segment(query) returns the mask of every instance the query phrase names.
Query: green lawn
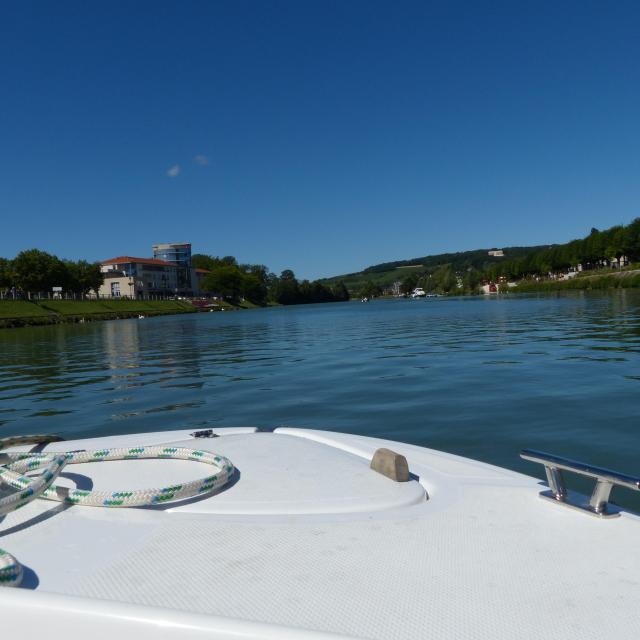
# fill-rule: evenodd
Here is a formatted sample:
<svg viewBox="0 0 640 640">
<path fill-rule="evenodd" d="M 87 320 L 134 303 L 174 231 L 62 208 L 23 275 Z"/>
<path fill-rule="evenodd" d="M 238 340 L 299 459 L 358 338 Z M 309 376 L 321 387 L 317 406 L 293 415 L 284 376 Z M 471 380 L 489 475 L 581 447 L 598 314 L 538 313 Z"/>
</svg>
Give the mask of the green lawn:
<svg viewBox="0 0 640 640">
<path fill-rule="evenodd" d="M 195 311 L 191 303 L 183 301 L 102 300 L 73 301 L 59 300 L 44 300 L 36 302 L 5 300 L 0 300 L 0 319 L 5 319 L 54 316 L 77 316 L 106 315 L 116 315 L 120 313 L 166 313 Z"/>
<path fill-rule="evenodd" d="M 31 302 L 24 301 L 0 300 L 0 318 L 15 318 L 36 317 L 47 316 L 51 315 L 51 312 Z"/>
<path fill-rule="evenodd" d="M 175 301 L 111 300 L 65 301 L 59 300 L 41 301 L 41 306 L 61 315 L 72 315 L 105 314 L 123 312 L 154 312 L 187 311 L 193 310 L 193 306 L 189 302 Z"/>
</svg>

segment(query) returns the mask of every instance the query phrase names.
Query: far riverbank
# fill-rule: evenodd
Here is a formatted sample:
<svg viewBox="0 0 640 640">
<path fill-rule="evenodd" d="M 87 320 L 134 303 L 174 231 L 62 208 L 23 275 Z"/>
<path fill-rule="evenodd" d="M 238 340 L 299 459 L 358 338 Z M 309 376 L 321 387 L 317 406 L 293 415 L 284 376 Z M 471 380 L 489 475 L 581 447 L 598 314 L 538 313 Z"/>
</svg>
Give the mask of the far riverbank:
<svg viewBox="0 0 640 640">
<path fill-rule="evenodd" d="M 69 324 L 110 320 L 178 314 L 248 310 L 282 305 L 275 303 L 258 305 L 246 300 L 234 302 L 219 299 L 207 300 L 198 299 L 192 302 L 188 300 L 139 300 L 125 299 L 59 300 L 40 299 L 28 300 L 5 300 L 0 300 L 0 329 L 61 324 Z"/>
<path fill-rule="evenodd" d="M 157 301 L 133 300 L 86 300 L 82 301 L 62 300 L 0 300 L 0 328 L 9 328 L 66 323 L 74 323 L 136 317 L 143 315 L 147 317 L 160 315 L 198 312 L 190 302 L 169 300 Z"/>
<path fill-rule="evenodd" d="M 600 290 L 630 288 L 640 288 L 640 269 L 633 269 L 629 270 L 590 275 L 580 275 L 569 280 L 548 280 L 537 282 L 529 280 L 520 281 L 513 291 L 518 292 L 551 292 L 571 290 Z"/>
</svg>

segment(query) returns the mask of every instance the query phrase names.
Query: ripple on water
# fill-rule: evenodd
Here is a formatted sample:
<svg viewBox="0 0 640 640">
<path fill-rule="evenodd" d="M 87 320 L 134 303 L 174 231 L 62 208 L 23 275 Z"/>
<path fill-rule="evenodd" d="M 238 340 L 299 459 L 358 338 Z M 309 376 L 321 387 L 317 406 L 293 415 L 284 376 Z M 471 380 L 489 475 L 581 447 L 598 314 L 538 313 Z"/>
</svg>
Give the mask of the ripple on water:
<svg viewBox="0 0 640 640">
<path fill-rule="evenodd" d="M 635 382 L 640 381 L 640 291 L 558 296 L 515 296 L 503 299 L 436 299 L 422 305 L 403 300 L 266 309 L 247 313 L 162 317 L 140 322 L 133 320 L 0 331 L 0 436 L 34 430 L 56 432 L 68 437 L 219 425 L 288 425 L 339 430 L 395 438 L 476 457 L 531 473 L 535 471 L 519 461 L 517 451 L 525 445 L 640 472 L 634 453 L 640 449 L 640 433 L 634 428 L 640 416 Z M 605 440 L 613 458 L 602 459 Z"/>
</svg>

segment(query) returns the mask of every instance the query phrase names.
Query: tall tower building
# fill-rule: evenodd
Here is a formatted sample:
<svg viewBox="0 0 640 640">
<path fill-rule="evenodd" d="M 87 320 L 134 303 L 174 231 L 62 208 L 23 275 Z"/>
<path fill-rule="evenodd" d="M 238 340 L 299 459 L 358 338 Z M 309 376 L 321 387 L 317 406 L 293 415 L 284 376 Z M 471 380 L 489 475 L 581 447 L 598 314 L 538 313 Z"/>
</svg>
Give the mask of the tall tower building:
<svg viewBox="0 0 640 640">
<path fill-rule="evenodd" d="M 193 293 L 192 276 L 191 243 L 162 243 L 153 245 L 153 257 L 174 264 L 177 269 L 178 289 L 176 293 L 189 295 Z"/>
</svg>

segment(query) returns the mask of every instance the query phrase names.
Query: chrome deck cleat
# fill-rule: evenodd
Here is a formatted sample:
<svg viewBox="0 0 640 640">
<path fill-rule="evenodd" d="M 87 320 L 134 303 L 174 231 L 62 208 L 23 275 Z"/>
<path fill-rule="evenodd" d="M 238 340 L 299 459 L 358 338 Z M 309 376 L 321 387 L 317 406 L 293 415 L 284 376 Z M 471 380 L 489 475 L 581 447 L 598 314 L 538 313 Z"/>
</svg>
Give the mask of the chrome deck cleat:
<svg viewBox="0 0 640 640">
<path fill-rule="evenodd" d="M 610 518 L 620 516 L 619 512 L 611 509 L 609 501 L 614 486 L 620 486 L 634 490 L 640 491 L 640 479 L 608 469 L 598 467 L 551 454 L 525 448 L 520 454 L 521 458 L 544 465 L 548 483 L 550 489 L 539 494 L 541 498 L 602 518 Z M 567 490 L 564 482 L 563 471 L 568 471 L 595 479 L 596 483 L 589 501 L 582 500 L 580 495 L 575 496 Z"/>
</svg>

